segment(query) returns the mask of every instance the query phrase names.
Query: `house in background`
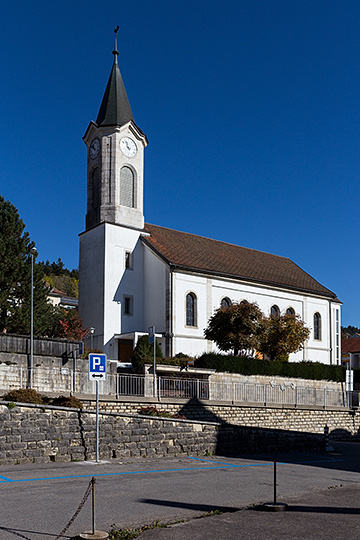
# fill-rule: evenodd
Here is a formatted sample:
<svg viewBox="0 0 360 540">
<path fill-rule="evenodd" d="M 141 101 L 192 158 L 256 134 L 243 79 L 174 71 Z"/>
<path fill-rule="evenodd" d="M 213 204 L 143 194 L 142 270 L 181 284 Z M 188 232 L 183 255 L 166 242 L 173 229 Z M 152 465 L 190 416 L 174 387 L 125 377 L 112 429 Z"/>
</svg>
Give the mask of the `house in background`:
<svg viewBox="0 0 360 540">
<path fill-rule="evenodd" d="M 347 365 L 352 369 L 360 367 L 359 361 L 360 357 L 360 337 L 349 337 L 347 338 L 342 338 L 341 343 L 341 354 L 342 364 Z"/>
<path fill-rule="evenodd" d="M 87 147 L 87 202 L 86 229 L 80 236 L 79 287 L 79 303 L 80 315 L 86 326 L 94 328 L 93 343 L 96 348 L 104 351 L 113 362 L 127 362 L 139 335 L 146 333 L 153 325 L 164 355 L 172 356 L 180 352 L 193 356 L 216 350 L 215 344 L 205 339 L 203 333 L 209 319 L 218 307 L 245 300 L 257 303 L 265 315 L 288 313 L 298 314 L 312 332 L 303 350 L 290 356 L 291 361 L 309 360 L 330 364 L 340 364 L 341 304 L 334 293 L 319 283 L 290 259 L 163 227 L 144 223 L 143 205 L 144 151 L 148 143 L 147 137 L 135 123 L 119 68 L 117 47 L 115 42 L 113 65 L 96 121 L 91 121 L 84 136 L 84 141 Z"/>
</svg>

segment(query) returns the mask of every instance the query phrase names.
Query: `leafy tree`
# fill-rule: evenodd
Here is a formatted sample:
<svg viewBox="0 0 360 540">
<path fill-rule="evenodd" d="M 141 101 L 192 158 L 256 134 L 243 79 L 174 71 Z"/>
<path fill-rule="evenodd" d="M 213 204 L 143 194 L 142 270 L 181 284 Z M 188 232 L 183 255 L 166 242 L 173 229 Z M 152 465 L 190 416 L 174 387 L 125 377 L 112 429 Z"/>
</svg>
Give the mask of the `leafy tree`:
<svg viewBox="0 0 360 540">
<path fill-rule="evenodd" d="M 61 328 L 61 333 L 63 337 L 69 340 L 77 340 L 81 341 L 87 336 L 88 332 L 88 328 L 84 328 L 84 324 L 82 319 L 80 318 L 79 313 L 77 308 L 73 309 L 68 310 L 62 309 L 63 313 L 59 321 Z"/>
<path fill-rule="evenodd" d="M 225 351 L 233 350 L 234 355 L 238 355 L 240 351 L 248 351 L 257 350 L 259 343 L 259 338 L 263 325 L 263 314 L 256 303 L 252 303 L 245 301 L 228 306 L 217 309 L 214 315 L 209 319 L 207 328 L 204 330 L 204 334 L 207 339 L 214 341 L 220 350 Z"/>
<path fill-rule="evenodd" d="M 309 336 L 310 332 L 298 315 L 292 315 L 286 314 L 281 316 L 271 316 L 263 320 L 263 329 L 260 336 L 260 342 L 258 348 L 259 351 L 268 355 L 271 360 L 288 360 L 290 353 L 296 352 L 302 349 L 304 343 Z"/>
<path fill-rule="evenodd" d="M 25 231 L 25 226 L 18 213 L 17 209 L 9 201 L 5 201 L 4 197 L 0 196 L 0 251 L 1 255 L 0 262 L 0 331 L 6 331 L 14 333 L 30 333 L 31 278 L 31 250 L 35 245 L 30 240 L 29 233 Z M 47 295 L 42 278 L 42 272 L 34 263 L 34 299 L 34 335 L 46 335 L 48 320 L 51 309 L 47 301 Z"/>
</svg>

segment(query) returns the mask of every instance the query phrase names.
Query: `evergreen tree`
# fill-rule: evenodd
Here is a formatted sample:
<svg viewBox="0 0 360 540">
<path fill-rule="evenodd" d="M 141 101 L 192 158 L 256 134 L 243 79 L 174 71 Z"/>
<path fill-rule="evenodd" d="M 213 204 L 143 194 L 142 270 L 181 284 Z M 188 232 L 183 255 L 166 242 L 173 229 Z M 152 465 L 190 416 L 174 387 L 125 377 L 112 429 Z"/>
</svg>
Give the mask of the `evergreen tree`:
<svg viewBox="0 0 360 540">
<path fill-rule="evenodd" d="M 17 209 L 9 201 L 5 201 L 4 197 L 0 196 L 0 251 L 1 255 L 0 262 L 0 330 L 5 332 L 30 334 L 31 278 L 31 249 L 35 246 L 25 229 L 25 225 L 20 218 Z M 34 262 L 34 277 L 33 281 L 34 287 L 34 335 L 46 335 L 52 308 L 48 303 L 46 289 L 43 282 L 41 269 Z"/>
</svg>

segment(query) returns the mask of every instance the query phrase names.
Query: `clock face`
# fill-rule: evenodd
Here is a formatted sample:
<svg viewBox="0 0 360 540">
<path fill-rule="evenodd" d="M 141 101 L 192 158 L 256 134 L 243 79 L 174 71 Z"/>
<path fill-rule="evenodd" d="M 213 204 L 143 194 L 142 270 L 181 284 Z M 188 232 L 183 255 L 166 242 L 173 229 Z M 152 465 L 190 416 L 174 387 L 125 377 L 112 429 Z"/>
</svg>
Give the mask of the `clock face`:
<svg viewBox="0 0 360 540">
<path fill-rule="evenodd" d="M 125 137 L 120 140 L 120 146 L 121 150 L 126 157 L 133 157 L 136 155 L 137 151 L 137 147 L 135 143 L 132 139 L 128 137 Z"/>
<path fill-rule="evenodd" d="M 100 142 L 98 138 L 95 138 L 92 142 L 90 146 L 89 152 L 90 156 L 91 159 L 95 159 L 99 153 L 100 149 Z"/>
</svg>

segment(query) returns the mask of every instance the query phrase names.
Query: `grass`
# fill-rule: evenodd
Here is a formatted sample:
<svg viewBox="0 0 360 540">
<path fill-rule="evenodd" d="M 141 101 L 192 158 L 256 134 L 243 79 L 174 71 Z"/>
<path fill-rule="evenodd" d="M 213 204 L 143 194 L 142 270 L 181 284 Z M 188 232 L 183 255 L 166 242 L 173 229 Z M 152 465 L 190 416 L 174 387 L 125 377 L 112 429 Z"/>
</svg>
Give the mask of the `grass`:
<svg viewBox="0 0 360 540">
<path fill-rule="evenodd" d="M 118 529 L 113 524 L 109 532 L 109 540 L 131 540 L 137 538 L 140 534 L 146 530 L 157 528 L 165 528 L 170 525 L 173 525 L 178 523 L 182 523 L 189 520 L 183 519 L 166 524 L 156 521 L 152 522 L 151 524 L 136 528 Z M 203 514 L 194 518 L 197 519 L 217 515 L 221 515 L 223 512 L 219 510 L 215 510 Z"/>
<path fill-rule="evenodd" d="M 109 540 L 131 540 L 137 538 L 140 534 L 146 530 L 157 528 L 164 528 L 167 526 L 163 524 L 162 525 L 159 521 L 155 521 L 151 523 L 151 524 L 136 528 L 118 529 L 113 525 L 109 532 Z"/>
</svg>

